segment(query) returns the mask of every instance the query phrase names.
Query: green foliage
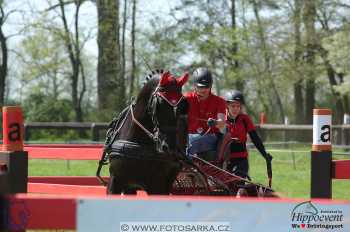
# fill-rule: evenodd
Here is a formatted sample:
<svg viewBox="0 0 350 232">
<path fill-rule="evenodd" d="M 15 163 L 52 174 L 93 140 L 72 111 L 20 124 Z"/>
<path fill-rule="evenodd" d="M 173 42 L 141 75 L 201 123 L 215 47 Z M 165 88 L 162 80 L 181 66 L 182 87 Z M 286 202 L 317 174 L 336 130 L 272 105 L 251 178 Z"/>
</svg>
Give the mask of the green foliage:
<svg viewBox="0 0 350 232">
<path fill-rule="evenodd" d="M 71 106 L 71 102 L 67 100 L 63 100 L 57 99 L 51 95 L 46 95 L 42 93 L 32 93 L 24 102 L 24 109 L 26 120 L 32 122 L 48 122 L 52 121 L 57 122 L 61 122 L 70 121 L 72 118 Z"/>
<path fill-rule="evenodd" d="M 28 122 L 50 122 L 55 121 L 60 122 L 72 120 L 72 102 L 59 96 L 66 94 L 67 86 L 67 80 L 65 80 L 65 71 L 68 64 L 64 52 L 62 41 L 54 34 L 49 34 L 46 30 L 40 29 L 36 30 L 29 36 L 24 39 L 21 44 L 20 49 L 23 55 L 21 58 L 21 73 L 22 79 L 21 81 L 25 87 L 23 92 L 24 94 L 23 106 L 25 115 L 25 120 Z"/>
<path fill-rule="evenodd" d="M 260 112 L 266 112 L 270 123 L 281 122 L 280 114 L 281 108 L 291 121 L 295 112 L 294 83 L 301 81 L 302 105 L 306 97 L 305 83 L 309 78 L 316 79 L 316 105 L 331 108 L 339 112 L 334 103 L 337 99 L 336 94 L 340 93 L 344 98 L 349 97 L 350 89 L 349 69 L 350 65 L 348 57 L 350 32 L 346 6 L 339 0 L 334 1 L 326 0 L 317 1 L 317 21 L 315 25 L 317 45 L 322 46 L 327 51 L 326 59 L 320 55 L 320 51 L 315 49 L 315 64 L 310 66 L 307 58 L 305 20 L 307 15 L 303 15 L 305 1 L 292 1 L 288 2 L 273 0 L 235 1 L 235 15 L 231 12 L 232 1 L 182 0 L 173 3 L 170 12 L 155 12 L 150 14 L 137 10 L 136 33 L 136 87 L 132 94 L 127 93 L 128 89 L 123 87 L 130 75 L 130 45 L 129 34 L 130 20 L 126 25 L 126 67 L 125 80 L 115 81 L 119 76 L 114 74 L 118 69 L 119 55 L 114 52 L 107 56 L 108 52 L 119 50 L 117 41 L 111 33 L 99 38 L 96 34 L 96 26 L 81 23 L 85 20 L 84 7 L 92 3 L 87 1 L 81 9 L 79 30 L 82 61 L 86 76 L 86 92 L 82 101 L 84 120 L 89 121 L 109 121 L 116 112 L 113 108 L 123 107 L 129 99 L 122 98 L 124 90 L 127 96 L 136 95 L 145 75 L 153 68 L 167 69 L 179 75 L 184 71 L 192 72 L 197 66 L 206 66 L 212 70 L 215 78 L 213 91 L 222 95 L 226 90 L 239 88 L 243 91 L 247 100 L 247 109 L 256 119 Z M 71 68 L 68 55 L 64 41 L 66 37 L 61 24 L 59 9 L 54 7 L 58 1 L 48 1 L 49 9 L 35 14 L 23 15 L 28 21 L 23 21 L 23 36 L 14 49 L 16 56 L 12 66 L 17 70 L 9 70 L 14 77 L 8 80 L 18 88 L 18 96 L 9 95 L 8 98 L 19 102 L 29 110 L 27 115 L 29 120 L 72 120 L 73 107 L 70 100 L 72 95 Z M 84 45 L 88 39 L 94 37 L 99 39 L 98 44 L 106 45 L 104 49 L 98 51 L 100 58 L 111 62 L 104 67 L 100 66 L 99 72 L 109 75 L 110 82 L 103 84 L 97 82 L 97 59 L 92 59 Z M 109 109 L 97 111 L 97 85 L 103 86 L 107 104 Z M 72 39 L 76 38 L 73 24 L 74 1 L 66 5 L 68 24 Z M 337 86 L 330 87 L 325 60 L 343 77 L 337 77 Z M 118 21 L 114 18 L 106 24 L 100 21 L 100 32 L 113 31 L 119 26 L 112 23 Z M 296 24 L 298 18 L 300 23 L 300 43 L 297 48 Z M 300 16 L 296 11 L 296 2 L 300 3 Z M 192 84 L 191 79 L 184 89 L 189 90 Z M 275 103 L 277 98 L 281 100 L 282 107 Z M 83 88 L 79 79 L 78 92 Z M 37 103 L 50 108 L 46 111 Z M 56 113 L 62 109 L 65 114 Z M 41 103 L 37 98 L 43 97 Z M 98 81 L 102 82 L 107 78 L 103 78 Z"/>
<path fill-rule="evenodd" d="M 350 61 L 349 57 L 350 43 L 350 26 L 345 26 L 343 31 L 340 31 L 324 39 L 322 44 L 328 52 L 328 57 L 331 63 L 334 67 L 337 72 L 347 75 L 350 71 Z M 338 86 L 334 89 L 342 94 L 346 94 L 350 93 L 350 78 L 346 77 L 343 83 Z"/>
<path fill-rule="evenodd" d="M 90 134 L 85 131 L 81 131 L 65 130 L 57 130 L 51 129 L 53 130 L 35 130 L 35 133 L 30 133 L 30 137 L 29 142 L 34 143 L 53 143 L 51 142 L 60 143 L 79 143 L 90 142 L 91 138 Z"/>
</svg>

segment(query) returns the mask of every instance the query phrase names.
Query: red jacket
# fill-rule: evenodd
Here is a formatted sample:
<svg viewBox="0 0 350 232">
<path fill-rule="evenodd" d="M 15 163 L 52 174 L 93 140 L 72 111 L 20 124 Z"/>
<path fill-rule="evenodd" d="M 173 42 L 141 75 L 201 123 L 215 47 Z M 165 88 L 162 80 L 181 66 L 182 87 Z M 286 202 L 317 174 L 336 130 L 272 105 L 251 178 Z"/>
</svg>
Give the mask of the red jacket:
<svg viewBox="0 0 350 232">
<path fill-rule="evenodd" d="M 255 126 L 252 121 L 250 117 L 246 114 L 240 113 L 234 120 L 228 119 L 226 121 L 226 125 L 228 129 L 228 130 L 231 134 L 231 137 L 234 138 L 233 143 L 231 143 L 231 158 L 246 157 L 248 157 L 248 153 L 246 149 L 247 133 L 251 132 L 251 131 L 255 130 Z"/>
<path fill-rule="evenodd" d="M 218 119 L 217 118 L 218 113 L 226 114 L 226 103 L 224 99 L 211 93 L 205 100 L 199 100 L 198 95 L 194 92 L 190 92 L 185 94 L 185 98 L 186 98 L 189 104 L 188 121 L 188 129 L 189 133 L 200 133 L 208 131 L 207 120 L 210 118 Z M 219 132 L 219 128 L 212 128 L 209 133 L 215 133 Z"/>
</svg>

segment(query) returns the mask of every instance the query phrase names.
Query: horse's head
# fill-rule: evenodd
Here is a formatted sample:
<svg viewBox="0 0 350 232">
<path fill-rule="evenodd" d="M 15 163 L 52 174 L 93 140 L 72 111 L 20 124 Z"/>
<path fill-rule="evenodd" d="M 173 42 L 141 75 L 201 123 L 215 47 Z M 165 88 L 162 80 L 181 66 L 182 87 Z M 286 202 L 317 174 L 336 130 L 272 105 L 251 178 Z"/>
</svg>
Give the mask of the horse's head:
<svg viewBox="0 0 350 232">
<path fill-rule="evenodd" d="M 168 72 L 160 73 L 160 78 L 157 86 L 149 99 L 147 110 L 151 117 L 153 123 L 155 136 L 156 136 L 156 148 L 159 153 L 177 153 L 180 149 L 183 153 L 186 144 L 187 132 L 187 117 L 188 105 L 182 94 L 182 87 L 187 81 L 189 76 L 187 73 L 180 77 L 176 78 Z"/>
<path fill-rule="evenodd" d="M 131 111 L 131 123 L 126 123 L 121 129 L 118 138 L 122 140 L 126 140 L 147 145 L 153 145 L 158 153 L 173 153 L 184 152 L 187 138 L 187 118 L 188 104 L 182 93 L 182 87 L 188 79 L 189 75 L 187 74 L 177 78 L 171 75 L 170 72 L 164 72 L 161 70 L 157 70 L 146 76 L 146 82 L 139 93 L 135 103 L 130 106 Z"/>
</svg>

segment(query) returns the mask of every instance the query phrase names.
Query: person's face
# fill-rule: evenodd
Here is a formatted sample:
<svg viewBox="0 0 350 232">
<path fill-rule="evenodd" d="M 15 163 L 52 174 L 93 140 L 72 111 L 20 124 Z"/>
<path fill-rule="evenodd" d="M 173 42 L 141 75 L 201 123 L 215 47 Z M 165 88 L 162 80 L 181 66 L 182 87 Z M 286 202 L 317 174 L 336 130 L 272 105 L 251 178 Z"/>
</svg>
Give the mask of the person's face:
<svg viewBox="0 0 350 232">
<path fill-rule="evenodd" d="M 210 92 L 210 87 L 200 87 L 195 85 L 195 91 L 198 96 L 200 100 L 204 100 L 205 99 L 209 96 Z"/>
<path fill-rule="evenodd" d="M 239 102 L 235 101 L 231 102 L 227 102 L 227 106 L 230 116 L 234 117 L 234 118 L 240 113 L 241 109 L 241 104 Z"/>
</svg>

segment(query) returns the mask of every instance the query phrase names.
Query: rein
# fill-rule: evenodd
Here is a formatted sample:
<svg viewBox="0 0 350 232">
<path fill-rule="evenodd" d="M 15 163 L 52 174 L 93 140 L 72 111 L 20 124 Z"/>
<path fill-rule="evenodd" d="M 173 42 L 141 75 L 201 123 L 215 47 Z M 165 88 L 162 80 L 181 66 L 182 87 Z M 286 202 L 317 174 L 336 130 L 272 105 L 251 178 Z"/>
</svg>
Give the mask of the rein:
<svg viewBox="0 0 350 232">
<path fill-rule="evenodd" d="M 108 161 L 107 150 L 109 150 L 115 139 L 119 133 L 120 130 L 124 124 L 128 115 L 129 112 L 126 107 L 120 114 L 116 120 L 111 122 L 109 126 L 110 127 L 107 132 L 107 136 L 104 147 L 101 159 L 99 160 L 99 164 L 96 172 L 96 176 L 99 181 L 102 185 L 106 186 L 109 184 L 101 177 L 100 173 L 103 166 L 108 164 Z M 115 126 L 119 127 L 115 130 L 111 129 Z M 119 121 L 122 120 L 121 122 Z"/>
</svg>

